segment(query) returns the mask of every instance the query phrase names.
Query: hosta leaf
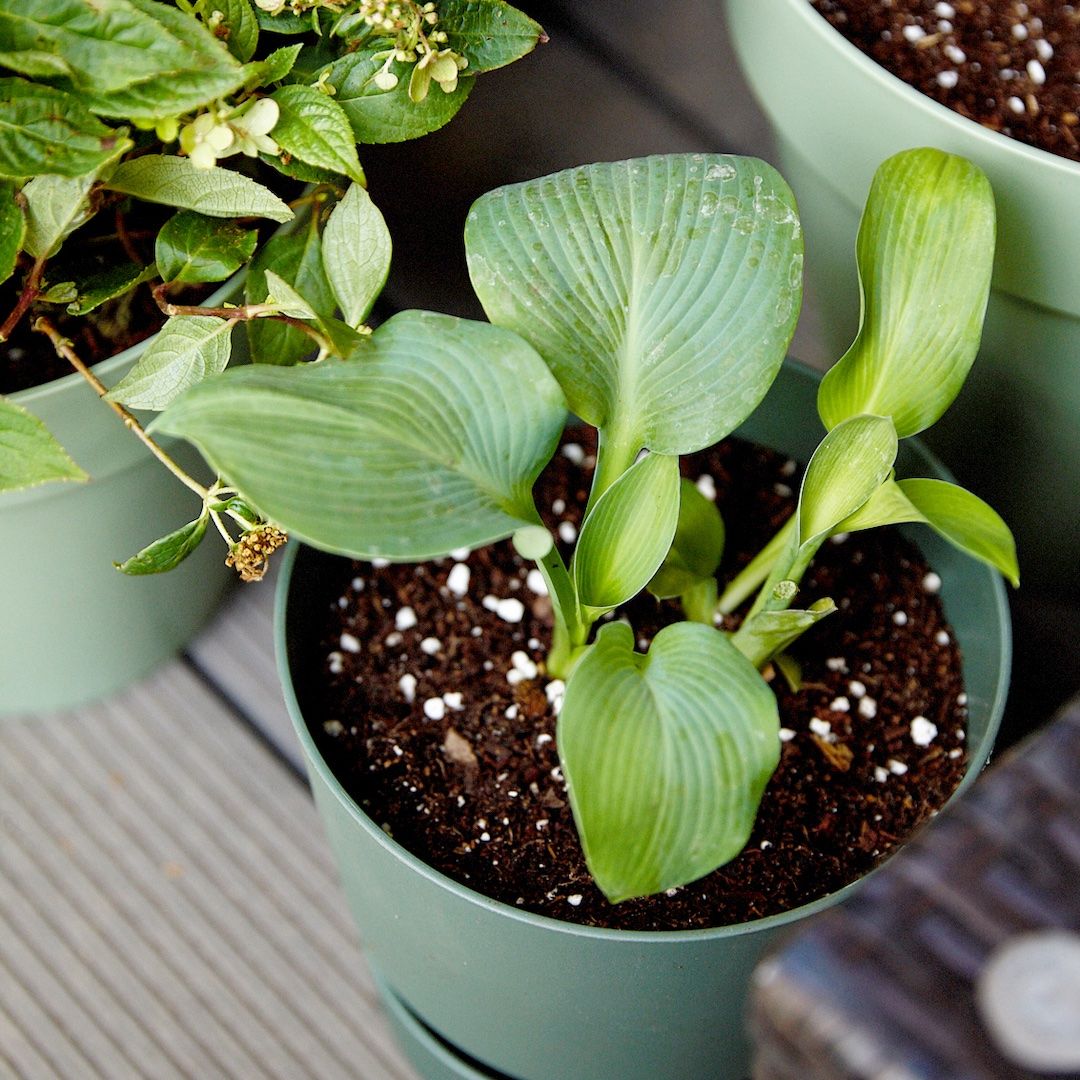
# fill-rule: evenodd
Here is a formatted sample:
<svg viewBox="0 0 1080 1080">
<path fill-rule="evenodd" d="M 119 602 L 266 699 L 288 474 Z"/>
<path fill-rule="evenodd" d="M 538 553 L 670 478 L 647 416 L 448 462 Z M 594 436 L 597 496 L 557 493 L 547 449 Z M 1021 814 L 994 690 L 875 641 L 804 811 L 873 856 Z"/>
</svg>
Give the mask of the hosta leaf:
<svg viewBox="0 0 1080 1080">
<path fill-rule="evenodd" d="M 595 427 L 616 432 L 619 444 L 672 454 L 696 451 L 727 435 L 760 401 L 779 368 L 797 318 L 801 294 L 802 239 L 793 196 L 775 169 L 754 159 L 694 153 L 586 166 L 491 192 L 477 201 L 466 220 L 466 245 L 472 282 L 492 322 L 515 330 L 532 343 L 551 366 L 575 412 Z"/>
<path fill-rule="evenodd" d="M 357 156 L 356 142 L 348 118 L 343 109 L 333 98 L 308 85 L 287 85 L 278 90 L 271 96 L 280 108 L 280 115 L 272 133 L 274 139 L 285 152 L 311 165 L 345 175 L 357 182 L 364 183 L 364 175 Z"/>
<path fill-rule="evenodd" d="M 207 516 L 202 516 L 177 530 L 157 540 L 123 562 L 114 564 L 118 570 L 126 574 L 136 576 L 167 572 L 175 568 L 197 548 L 204 537 L 207 527 Z"/>
<path fill-rule="evenodd" d="M 399 81 L 393 89 L 383 90 L 374 83 L 374 78 L 383 67 L 383 60 L 375 58 L 376 48 L 347 54 L 328 66 L 327 84 L 335 88 L 335 100 L 344 110 L 352 129 L 354 140 L 359 143 L 393 143 L 419 137 L 442 127 L 457 113 L 471 90 L 474 78 L 459 78 L 457 88 L 448 95 L 440 91 L 428 94 L 422 103 L 410 101 L 407 90 L 413 65 L 394 61 L 390 69 Z"/>
<path fill-rule="evenodd" d="M 252 257 L 257 241 L 257 231 L 240 228 L 234 221 L 206 217 L 192 211 L 181 211 L 168 220 L 161 228 L 156 239 L 155 256 L 159 273 L 163 281 L 183 283 L 215 282 L 227 279 Z"/>
<path fill-rule="evenodd" d="M 679 514 L 679 470 L 677 457 L 652 453 L 638 461 L 607 489 L 584 522 L 573 560 L 573 572 L 580 602 L 584 605 L 597 608 L 613 608 L 634 596 L 648 583 L 668 552 L 675 532 Z"/>
<path fill-rule="evenodd" d="M 859 231 L 857 252 L 863 301 L 861 326 L 853 346 L 823 378 L 817 404 L 827 428 L 856 413 L 870 413 L 891 417 L 901 438 L 913 435 L 934 423 L 958 394 L 978 350 L 990 284 L 995 238 L 995 214 L 992 190 L 984 174 L 967 160 L 932 149 L 906 151 L 887 160 L 875 175 Z"/>
<path fill-rule="evenodd" d="M 121 134 L 103 124 L 87 110 L 76 97 L 48 86 L 28 82 L 18 78 L 0 78 L 0 176 L 21 177 L 49 174 L 76 177 L 92 173 L 112 157 Z"/>
<path fill-rule="evenodd" d="M 98 50 L 93 72 L 89 79 L 77 72 L 72 80 L 90 110 L 110 117 L 157 119 L 176 116 L 210 103 L 240 87 L 246 76 L 244 69 L 223 44 L 200 22 L 171 5 L 151 0 L 108 0 L 110 6 L 134 8 L 155 26 L 155 44 L 159 52 L 157 68 L 150 74 L 126 80 L 120 88 L 109 89 L 98 81 L 105 51 Z"/>
<path fill-rule="evenodd" d="M 438 29 L 448 34 L 445 46 L 466 57 L 469 63 L 465 70 L 472 75 L 504 66 L 524 56 L 534 48 L 543 31 L 539 25 L 522 12 L 501 0 L 440 0 L 438 7 L 439 20 Z"/>
<path fill-rule="evenodd" d="M 701 581 L 713 578 L 720 563 L 725 541 L 725 530 L 722 518 L 714 503 L 700 492 L 692 481 L 683 478 L 680 483 L 680 502 L 678 522 L 671 548 L 648 587 L 652 594 L 661 599 L 679 597 Z"/>
<path fill-rule="evenodd" d="M 820 620 L 836 611 L 836 606 L 830 598 L 816 602 L 808 609 L 761 610 L 751 615 L 746 619 L 732 639 L 737 648 L 756 667 L 761 667 L 790 645 Z"/>
<path fill-rule="evenodd" d="M 245 293 L 248 303 L 263 303 L 270 294 L 265 273 L 269 269 L 301 295 L 306 303 L 321 317 L 332 317 L 336 306 L 334 295 L 323 268 L 322 246 L 314 215 L 304 226 L 288 234 L 273 236 L 258 252 L 251 264 L 245 286 Z M 300 330 L 269 319 L 260 319 L 247 322 L 248 341 L 253 362 L 263 364 L 291 365 L 313 353 L 315 346 L 312 340 Z"/>
<path fill-rule="evenodd" d="M 225 83 L 212 82 L 215 73 L 240 69 L 207 29 L 171 5 L 147 0 L 0 0 L 0 40 L 4 46 L 0 62 L 11 69 L 32 74 L 67 75 L 80 89 L 106 95 L 151 78 L 197 72 L 216 87 L 209 96 L 232 89 Z"/>
<path fill-rule="evenodd" d="M 558 745 L 574 816 L 590 871 L 610 902 L 651 894 L 695 880 L 734 857 L 748 840 L 763 790 L 780 757 L 779 726 L 776 699 L 751 663 L 718 630 L 695 623 L 677 623 L 658 632 L 647 656 L 635 654 L 633 629 L 621 622 L 602 627 L 594 644 L 571 673 L 558 723 Z"/>
<path fill-rule="evenodd" d="M 231 170 L 219 167 L 205 169 L 197 168 L 187 159 L 176 156 L 146 155 L 120 164 L 106 183 L 106 187 L 152 202 L 196 211 L 207 216 L 224 218 L 261 217 L 280 222 L 291 220 L 293 213 L 287 205 L 266 188 L 245 176 Z"/>
<path fill-rule="evenodd" d="M 41 421 L 19 405 L 0 395 L 0 492 L 18 490 L 53 481 L 85 481 L 90 478 L 70 457 Z"/>
<path fill-rule="evenodd" d="M 895 460 L 898 445 L 896 432 L 890 419 L 879 416 L 855 416 L 843 421 L 827 434 L 813 454 L 804 476 L 799 503 L 799 544 L 808 545 L 827 535 L 842 521 L 857 511 L 889 477 Z"/>
<path fill-rule="evenodd" d="M 132 262 L 121 262 L 78 279 L 76 298 L 68 304 L 68 314 L 84 316 L 109 300 L 124 294 L 138 284 L 156 278 L 157 272 L 154 263 L 144 267 Z"/>
<path fill-rule="evenodd" d="M 565 419 L 565 401 L 545 365 L 528 345 L 506 331 L 486 324 L 419 312 L 404 312 L 384 323 L 352 359 L 287 368 L 260 366 L 238 368 L 192 389 L 159 418 L 154 428 L 192 440 L 212 465 L 263 513 L 294 535 L 321 548 L 357 556 L 416 560 L 439 556 L 459 547 L 478 547 L 510 535 L 521 526 L 538 523 L 530 489 L 557 444 Z"/>
<path fill-rule="evenodd" d="M 382 215 L 364 188 L 354 183 L 329 216 L 322 237 L 322 259 L 326 276 L 330 283 L 345 321 L 354 328 L 362 325 L 386 282 L 391 262 L 391 238 Z"/>
<path fill-rule="evenodd" d="M 213 0 L 208 6 L 211 10 L 221 12 L 223 17 L 216 36 L 223 40 L 230 53 L 241 62 L 250 61 L 257 48 L 259 31 L 258 22 L 249 0 Z"/>
<path fill-rule="evenodd" d="M 1019 572 L 1014 539 L 1007 525 L 993 509 L 975 495 L 956 485 L 933 479 L 906 479 L 898 482 L 898 486 L 926 523 L 955 546 L 996 568 L 1016 587 L 1019 583 Z"/>
<path fill-rule="evenodd" d="M 22 249 L 26 232 L 26 222 L 22 209 L 15 200 L 15 189 L 12 183 L 0 180 L 0 283 L 6 281 L 14 271 L 18 255 Z"/>
<path fill-rule="evenodd" d="M 231 353 L 232 321 L 212 316 L 178 316 L 168 320 L 135 365 L 109 393 L 107 397 L 133 408 L 155 410 L 163 410 L 185 390 L 211 375 L 220 373 L 227 366 Z"/>
</svg>

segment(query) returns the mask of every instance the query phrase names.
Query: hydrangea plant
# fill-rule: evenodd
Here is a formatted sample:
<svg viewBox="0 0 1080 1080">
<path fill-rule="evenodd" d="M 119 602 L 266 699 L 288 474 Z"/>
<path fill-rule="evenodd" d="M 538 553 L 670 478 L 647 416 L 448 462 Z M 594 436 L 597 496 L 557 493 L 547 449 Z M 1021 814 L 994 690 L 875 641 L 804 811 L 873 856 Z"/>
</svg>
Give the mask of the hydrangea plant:
<svg viewBox="0 0 1080 1080">
<path fill-rule="evenodd" d="M 791 606 L 812 556 L 829 535 L 900 521 L 924 521 L 960 548 L 1017 578 L 1012 536 L 999 517 L 973 494 L 938 480 L 897 480 L 892 473 L 898 442 L 932 424 L 956 395 L 976 354 L 988 292 L 994 243 L 994 206 L 987 179 L 969 162 L 932 149 L 901 153 L 880 167 L 869 196 L 857 244 L 864 313 L 856 342 L 822 382 L 818 405 L 826 431 L 807 468 L 794 518 L 719 598 L 716 591 L 725 530 L 714 505 L 680 478 L 679 457 L 709 447 L 733 431 L 762 401 L 785 355 L 801 305 L 802 234 L 792 193 L 764 161 L 719 155 L 674 155 L 578 168 L 487 194 L 469 212 L 465 240 L 472 279 L 490 324 L 410 310 L 390 318 L 345 358 L 295 366 L 241 368 L 187 390 L 156 422 L 160 430 L 192 440 L 215 468 L 272 522 L 323 549 L 357 557 L 417 561 L 510 538 L 521 555 L 536 562 L 552 599 L 554 624 L 545 675 L 567 681 L 556 741 L 589 870 L 611 902 L 682 886 L 734 857 L 747 842 L 762 792 L 780 757 L 778 705 L 760 670 L 835 606 L 826 599 L 802 610 Z M 596 465 L 582 527 L 568 565 L 541 520 L 531 490 L 562 436 L 569 410 L 599 431 Z M 660 598 L 680 598 L 686 618 L 660 629 L 644 654 L 626 621 L 597 622 L 647 588 Z M 718 629 L 719 615 L 757 595 L 733 634 Z M 338 287 L 373 294 L 380 278 L 369 267 Z M 300 294 L 289 301 L 295 317 L 319 324 L 311 302 Z M 327 225 L 352 227 L 348 197 Z"/>
<path fill-rule="evenodd" d="M 368 309 L 385 280 L 391 246 L 381 216 L 365 192 L 357 144 L 402 141 L 435 130 L 451 119 L 467 98 L 476 76 L 517 60 L 543 37 L 539 25 L 500 0 L 173 0 L 0 0 L 0 295 L 10 306 L 0 312 L 0 345 L 30 325 L 88 379 L 134 432 L 203 502 L 193 526 L 121 564 L 131 574 L 168 569 L 193 547 L 212 520 L 233 547 L 226 520 L 243 535 L 232 557 L 245 574 L 257 576 L 280 535 L 230 490 L 202 485 L 183 472 L 142 428 L 131 409 L 160 409 L 196 381 L 222 371 L 230 361 L 234 326 L 245 322 L 254 363 L 288 364 L 310 356 L 349 355 L 364 332 Z M 0 396 L 0 493 L 51 481 L 83 481 L 88 477 L 38 420 L 14 401 Z M 84 318 L 109 335 L 132 317 L 132 296 L 139 287 L 148 288 L 165 323 L 134 369 L 111 390 L 101 384 L 72 343 Z M 246 267 L 245 302 L 211 307 L 178 301 L 177 291 L 224 281 Z M 259 247 L 259 222 L 291 224 Z"/>
</svg>

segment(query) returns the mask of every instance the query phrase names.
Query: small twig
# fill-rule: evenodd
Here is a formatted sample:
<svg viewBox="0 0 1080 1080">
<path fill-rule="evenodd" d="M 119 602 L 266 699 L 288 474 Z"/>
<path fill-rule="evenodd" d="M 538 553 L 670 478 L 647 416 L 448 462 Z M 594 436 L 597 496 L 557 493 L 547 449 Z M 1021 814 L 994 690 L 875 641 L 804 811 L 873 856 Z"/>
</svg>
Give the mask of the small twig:
<svg viewBox="0 0 1080 1080">
<path fill-rule="evenodd" d="M 144 260 L 133 243 L 131 234 L 127 230 L 122 209 L 118 206 L 115 211 L 114 217 L 118 238 L 128 257 L 140 267 L 144 265 Z"/>
<path fill-rule="evenodd" d="M 70 341 L 63 337 L 46 317 L 38 317 L 33 328 L 49 337 L 57 354 L 71 364 L 95 390 L 99 396 L 117 415 L 128 429 L 187 487 L 205 502 L 210 496 L 209 490 L 197 482 L 172 459 L 155 440 L 150 437 L 136 418 L 123 406 L 106 398 L 108 389 L 86 365 L 74 350 Z"/>
<path fill-rule="evenodd" d="M 42 256 L 35 261 L 28 274 L 24 288 L 14 308 L 0 328 L 0 342 L 8 340 L 19 322 L 30 306 L 40 293 L 41 278 L 46 264 L 46 257 Z"/>
</svg>

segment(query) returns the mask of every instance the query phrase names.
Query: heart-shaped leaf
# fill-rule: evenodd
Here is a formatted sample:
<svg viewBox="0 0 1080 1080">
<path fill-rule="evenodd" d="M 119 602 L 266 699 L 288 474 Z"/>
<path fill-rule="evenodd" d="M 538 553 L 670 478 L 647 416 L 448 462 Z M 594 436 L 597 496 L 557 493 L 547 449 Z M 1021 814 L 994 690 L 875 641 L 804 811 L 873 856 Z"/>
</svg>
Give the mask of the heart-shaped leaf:
<svg viewBox="0 0 1080 1080">
<path fill-rule="evenodd" d="M 805 546 L 826 537 L 835 526 L 862 506 L 890 475 L 898 448 L 897 434 L 891 421 L 886 417 L 860 415 L 844 420 L 829 432 L 816 449 L 806 470 L 799 500 L 799 544 Z"/>
<path fill-rule="evenodd" d="M 677 457 L 659 454 L 648 454 L 629 469 L 604 493 L 584 522 L 574 556 L 572 570 L 580 603 L 593 608 L 613 608 L 635 596 L 652 578 L 668 551 L 675 533 L 679 512 L 679 467 Z"/>
<path fill-rule="evenodd" d="M 714 503 L 703 495 L 692 481 L 683 478 L 680 484 L 680 504 L 678 522 L 670 550 L 648 587 L 650 592 L 659 599 L 679 597 L 701 581 L 713 578 L 721 560 L 725 541 L 725 530 L 722 518 Z"/>
<path fill-rule="evenodd" d="M 866 412 L 891 417 L 900 437 L 912 436 L 935 422 L 955 398 L 977 353 L 990 285 L 995 239 L 995 211 L 992 191 L 985 175 L 969 161 L 934 149 L 905 151 L 885 161 L 876 172 L 859 231 L 857 252 L 862 295 L 862 320 L 857 338 L 846 354 L 826 375 L 818 393 L 818 410 L 830 429 L 847 417 Z"/>
<path fill-rule="evenodd" d="M 734 857 L 748 840 L 763 790 L 780 757 L 777 701 L 752 664 L 718 630 L 695 623 L 678 623 L 659 631 L 647 656 L 634 653 L 634 631 L 623 622 L 602 627 L 595 643 L 571 673 L 558 723 L 558 745 L 573 812 L 590 871 L 611 902 L 655 893 L 693 881 Z"/>
<path fill-rule="evenodd" d="M 41 421 L 21 406 L 0 395 L 0 492 L 13 491 L 52 481 L 85 481 L 90 478 L 71 458 Z"/>
<path fill-rule="evenodd" d="M 134 366 L 106 396 L 109 400 L 118 401 L 132 408 L 158 410 L 166 408 L 185 390 L 209 376 L 222 372 L 230 360 L 232 321 L 210 316 L 178 316 L 168 320 Z"/>
<path fill-rule="evenodd" d="M 259 366 L 237 368 L 192 389 L 159 418 L 154 428 L 194 441 L 208 461 L 272 521 L 318 547 L 359 557 L 416 560 L 440 556 L 458 547 L 477 547 L 508 536 L 524 525 L 539 524 L 530 490 L 544 464 L 551 458 L 565 422 L 565 402 L 556 382 L 534 350 L 513 334 L 487 324 L 419 312 L 403 312 L 382 325 L 351 359 L 289 368 Z"/>
<path fill-rule="evenodd" d="M 391 252 L 391 238 L 382 215 L 364 188 L 354 183 L 329 216 L 322 237 L 322 259 L 325 272 L 338 302 L 344 321 L 354 328 L 362 325 L 386 281 L 390 268 Z"/>
<path fill-rule="evenodd" d="M 801 301 L 802 238 L 793 195 L 773 168 L 755 159 L 693 153 L 586 166 L 491 192 L 477 200 L 466 223 L 466 245 L 472 282 L 492 322 L 516 330 L 538 349 L 563 387 L 573 411 L 632 452 L 642 447 L 669 454 L 693 452 L 716 442 L 736 427 L 760 401 L 779 368 L 794 328 Z"/>
</svg>

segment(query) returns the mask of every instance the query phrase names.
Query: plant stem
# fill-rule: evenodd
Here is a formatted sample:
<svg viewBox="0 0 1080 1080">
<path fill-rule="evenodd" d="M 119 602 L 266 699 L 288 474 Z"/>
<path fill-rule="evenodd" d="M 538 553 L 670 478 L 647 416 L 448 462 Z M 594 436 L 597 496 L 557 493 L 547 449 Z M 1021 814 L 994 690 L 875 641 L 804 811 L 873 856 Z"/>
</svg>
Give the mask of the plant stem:
<svg viewBox="0 0 1080 1080">
<path fill-rule="evenodd" d="M 34 324 L 34 329 L 48 336 L 57 354 L 71 364 L 95 390 L 99 396 L 117 415 L 125 425 L 173 475 L 205 502 L 210 496 L 210 491 L 195 480 L 175 462 L 155 440 L 150 437 L 136 418 L 123 406 L 106 398 L 108 389 L 84 363 L 74 350 L 70 342 L 59 333 L 47 318 L 39 317 Z"/>
<path fill-rule="evenodd" d="M 554 620 L 553 643 L 547 659 L 548 673 L 556 677 L 567 678 L 578 650 L 586 644 L 589 626 L 582 621 L 575 588 L 557 547 L 552 546 L 551 550 L 541 559 L 535 561 L 544 577 L 552 603 Z"/>
<path fill-rule="evenodd" d="M 796 525 L 796 515 L 792 515 L 753 559 L 728 585 L 718 602 L 718 610 L 723 614 L 729 614 L 736 610 L 768 577 L 777 559 L 790 541 Z"/>
<path fill-rule="evenodd" d="M 41 278 L 46 264 L 46 257 L 42 256 L 35 261 L 27 276 L 25 285 L 14 308 L 0 327 L 0 342 L 8 340 L 19 322 L 30 306 L 40 293 Z"/>
<path fill-rule="evenodd" d="M 699 582 L 680 596 L 680 602 L 686 617 L 689 621 L 699 622 L 710 626 L 714 626 L 714 615 L 717 610 L 717 583 L 715 578 L 711 578 Z"/>
<path fill-rule="evenodd" d="M 592 485 L 585 513 L 586 520 L 594 505 L 609 487 L 613 484 L 633 465 L 641 446 L 641 441 L 618 430 L 601 430 L 597 451 L 597 458 Z"/>
</svg>

